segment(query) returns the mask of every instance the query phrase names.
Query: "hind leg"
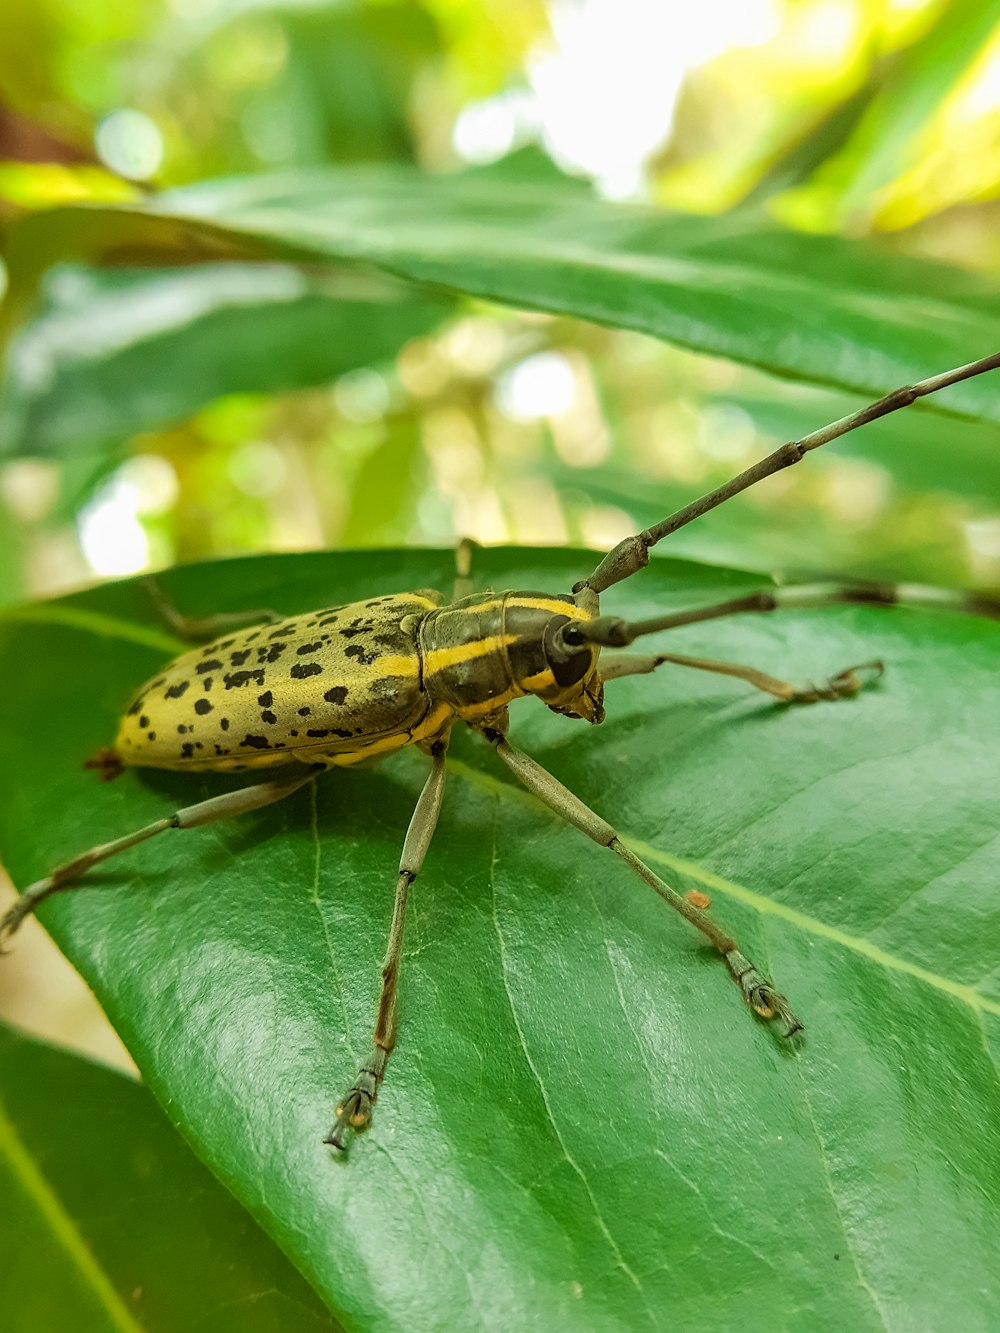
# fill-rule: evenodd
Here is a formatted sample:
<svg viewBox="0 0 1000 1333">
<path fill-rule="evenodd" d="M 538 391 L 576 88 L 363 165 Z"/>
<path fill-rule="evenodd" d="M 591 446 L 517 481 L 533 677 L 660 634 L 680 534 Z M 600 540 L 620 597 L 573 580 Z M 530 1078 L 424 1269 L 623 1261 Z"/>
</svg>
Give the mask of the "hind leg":
<svg viewBox="0 0 1000 1333">
<path fill-rule="evenodd" d="M 28 886 L 0 920 L 0 949 L 15 933 L 25 918 L 54 893 L 78 887 L 79 880 L 91 868 L 169 829 L 190 828 L 235 817 L 280 801 L 313 779 L 313 770 L 306 770 L 280 781 L 268 782 L 230 792 L 182 809 L 113 841 L 97 845 L 80 854 L 42 879 Z"/>
</svg>

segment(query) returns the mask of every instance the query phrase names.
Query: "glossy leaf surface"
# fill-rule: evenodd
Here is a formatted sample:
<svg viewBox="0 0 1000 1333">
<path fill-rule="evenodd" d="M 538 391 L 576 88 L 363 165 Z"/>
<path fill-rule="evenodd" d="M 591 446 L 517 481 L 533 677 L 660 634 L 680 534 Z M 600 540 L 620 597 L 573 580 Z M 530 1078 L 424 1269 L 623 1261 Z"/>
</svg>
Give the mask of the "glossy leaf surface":
<svg viewBox="0 0 1000 1333">
<path fill-rule="evenodd" d="M 593 730 L 525 701 L 512 709 L 512 737 L 612 821 L 668 880 L 712 895 L 713 910 L 794 1001 L 808 1031 L 792 1049 L 748 1014 L 718 960 L 624 867 L 520 793 L 489 750 L 470 734 L 455 735 L 443 817 L 413 895 L 402 978 L 402 1031 L 371 1131 L 339 1162 L 322 1145 L 332 1106 L 367 1051 L 401 840 L 426 768 L 416 753 L 363 772 L 328 775 L 284 804 L 230 825 L 162 837 L 90 877 L 92 888 L 53 899 L 41 916 L 97 992 L 169 1116 L 348 1324 L 365 1327 L 906 1328 L 991 1328 L 1000 1318 L 995 1220 L 1000 1197 L 997 1055 L 1000 1019 L 996 724 L 1000 625 L 964 616 L 859 607 L 722 621 L 674 633 L 672 650 L 728 658 L 801 679 L 882 656 L 886 679 L 851 702 L 782 709 L 736 682 L 683 670 L 608 685 L 608 723 Z M 72 853 L 229 785 L 226 780 L 134 771 L 102 788 L 79 765 L 112 737 L 121 703 L 171 652 L 140 585 L 122 584 L 3 615 L 0 661 L 6 710 L 0 757 L 11 780 L 0 816 L 0 850 L 20 885 Z M 451 585 L 447 552 L 255 558 L 171 571 L 163 587 L 188 614 L 269 604 L 287 612 L 413 587 Z M 747 574 L 664 559 L 605 599 L 606 609 L 633 612 L 708 602 L 755 585 Z M 566 589 L 592 565 L 586 553 L 493 550 L 476 555 L 480 585 Z"/>
<path fill-rule="evenodd" d="M 997 290 L 978 275 L 934 262 L 899 256 L 873 245 L 783 231 L 754 217 L 696 218 L 596 200 L 578 185 L 497 179 L 490 171 L 431 177 L 399 167 L 301 170 L 201 184 L 170 192 L 144 207 L 60 209 L 26 218 L 11 232 L 12 295 L 8 318 L 24 317 L 34 278 L 51 262 L 72 257 L 99 262 L 189 263 L 210 258 L 295 258 L 307 262 L 372 264 L 415 282 L 534 310 L 564 314 L 637 331 L 793 378 L 872 395 L 984 355 L 1000 345 Z M 992 420 L 1000 418 L 995 392 L 974 381 L 949 393 L 947 407 Z M 930 410 L 946 408 L 939 397 Z"/>
</svg>

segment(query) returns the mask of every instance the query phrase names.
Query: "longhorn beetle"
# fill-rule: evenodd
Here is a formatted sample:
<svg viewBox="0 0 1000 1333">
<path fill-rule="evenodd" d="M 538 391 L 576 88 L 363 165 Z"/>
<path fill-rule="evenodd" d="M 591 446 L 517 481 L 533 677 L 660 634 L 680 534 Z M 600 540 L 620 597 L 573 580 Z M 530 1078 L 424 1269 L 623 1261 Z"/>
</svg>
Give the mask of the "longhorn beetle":
<svg viewBox="0 0 1000 1333">
<path fill-rule="evenodd" d="M 913 602 L 1000 616 L 1000 598 L 902 585 L 797 587 L 760 592 L 708 607 L 631 622 L 600 612 L 600 595 L 646 566 L 652 546 L 696 518 L 839 436 L 960 381 L 1000 367 L 1000 353 L 894 391 L 865 408 L 778 449 L 728 482 L 644 531 L 622 540 L 570 594 L 522 591 L 470 593 L 468 546 L 460 547 L 457 585 L 451 603 L 435 592 L 403 592 L 329 608 L 231 633 L 178 657 L 136 693 L 121 721 L 114 749 L 105 749 L 93 763 L 109 778 L 131 765 L 190 772 L 277 769 L 272 779 L 186 807 L 113 841 L 95 846 L 27 888 L 0 922 L 0 947 L 49 894 L 73 887 L 90 867 L 168 829 L 195 827 L 270 805 L 300 789 L 325 767 L 347 767 L 416 744 L 432 761 L 403 843 L 371 1053 L 338 1106 L 327 1143 L 343 1151 L 350 1133 L 367 1127 L 396 1037 L 398 980 L 407 895 L 421 868 L 441 808 L 449 734 L 460 720 L 482 735 L 525 787 L 569 823 L 612 852 L 712 943 L 751 1007 L 789 1038 L 802 1026 L 786 999 L 701 905 L 675 891 L 620 840 L 614 828 L 507 738 L 509 703 L 530 694 L 566 717 L 602 723 L 604 683 L 671 663 L 735 677 L 787 703 L 846 698 L 883 669 L 879 661 L 846 668 L 819 685 L 795 686 L 748 666 L 670 654 L 612 653 L 647 635 L 728 615 L 771 612 L 781 606 Z"/>
</svg>

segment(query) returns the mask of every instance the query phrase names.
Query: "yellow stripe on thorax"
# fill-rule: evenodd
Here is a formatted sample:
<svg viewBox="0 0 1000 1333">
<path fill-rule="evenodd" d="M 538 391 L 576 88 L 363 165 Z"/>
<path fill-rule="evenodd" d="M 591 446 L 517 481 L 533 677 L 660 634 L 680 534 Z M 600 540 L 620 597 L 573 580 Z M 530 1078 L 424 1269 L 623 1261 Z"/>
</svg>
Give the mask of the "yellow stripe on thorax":
<svg viewBox="0 0 1000 1333">
<path fill-rule="evenodd" d="M 488 635 L 466 643 L 427 650 L 424 657 L 425 677 L 429 676 L 458 664 L 505 651 L 507 647 L 517 641 L 518 635 Z"/>
<path fill-rule="evenodd" d="M 456 714 L 464 721 L 468 721 L 485 716 L 509 704 L 514 698 L 523 697 L 525 692 L 517 686 L 513 686 L 502 694 L 486 700 L 478 704 L 467 704 L 459 706 Z"/>
<path fill-rule="evenodd" d="M 548 611 L 555 615 L 567 615 L 574 618 L 591 619 L 590 613 L 572 603 L 574 602 L 540 596 L 527 596 L 514 594 L 508 599 L 508 604 L 530 609 Z"/>
</svg>

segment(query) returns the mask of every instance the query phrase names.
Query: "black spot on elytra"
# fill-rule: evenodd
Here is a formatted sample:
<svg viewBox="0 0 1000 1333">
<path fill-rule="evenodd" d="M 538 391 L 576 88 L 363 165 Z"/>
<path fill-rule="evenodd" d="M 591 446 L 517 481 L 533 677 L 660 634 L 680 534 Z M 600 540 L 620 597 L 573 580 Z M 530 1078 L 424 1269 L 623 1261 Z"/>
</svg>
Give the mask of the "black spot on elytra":
<svg viewBox="0 0 1000 1333">
<path fill-rule="evenodd" d="M 318 627 L 324 627 L 328 625 L 335 624 L 339 621 L 340 617 L 337 615 L 332 615 L 320 620 L 316 623 Z"/>
<path fill-rule="evenodd" d="M 144 729 L 149 726 L 149 718 L 143 713 L 139 718 L 139 724 L 140 728 Z"/>
<path fill-rule="evenodd" d="M 213 706 L 209 700 L 205 698 L 200 698 L 195 701 L 194 708 L 197 714 L 204 715 L 212 711 Z"/>
<path fill-rule="evenodd" d="M 277 719 L 275 714 L 268 710 L 266 710 L 261 713 L 261 720 L 267 724 L 272 725 L 276 723 Z"/>
<path fill-rule="evenodd" d="M 297 679 L 302 679 L 321 673 L 323 669 L 319 663 L 304 663 L 293 665 L 290 671 L 290 677 Z"/>
<path fill-rule="evenodd" d="M 298 731 L 293 729 L 289 733 L 291 737 L 297 737 L 299 733 L 298 732 Z"/>
<path fill-rule="evenodd" d="M 128 715 L 131 716 L 140 712 L 145 701 L 145 695 L 141 695 L 131 704 L 128 710 Z M 186 689 L 186 682 L 184 687 Z"/>
<path fill-rule="evenodd" d="M 353 734 L 349 729 L 333 728 L 331 730 L 332 734 L 342 738 L 350 738 Z"/>
<path fill-rule="evenodd" d="M 234 636 L 218 642 L 215 646 L 219 649 L 226 649 L 236 642 L 236 637 Z"/>
<path fill-rule="evenodd" d="M 305 706 L 298 709 L 298 714 L 303 717 L 311 715 L 311 707 Z"/>
<path fill-rule="evenodd" d="M 182 697 L 189 687 L 190 682 L 185 680 L 168 688 L 165 694 L 165 698 L 171 698 L 176 699 Z"/>
<path fill-rule="evenodd" d="M 185 742 L 182 746 L 182 758 L 189 758 L 193 756 L 194 752 L 194 744 L 191 742 Z"/>
<path fill-rule="evenodd" d="M 177 727 L 178 734 L 182 735 L 187 734 L 188 730 L 187 725 L 183 724 L 179 724 Z"/>
<path fill-rule="evenodd" d="M 247 734 L 239 744 L 243 748 L 252 748 L 259 749 L 270 748 L 270 744 L 265 736 L 260 736 Z"/>
<path fill-rule="evenodd" d="M 290 635 L 294 634 L 297 627 L 294 622 L 285 622 L 268 635 L 268 639 L 274 639 L 285 638 Z"/>
<path fill-rule="evenodd" d="M 147 739 L 151 742 L 156 740 L 156 732 L 152 730 L 147 733 Z"/>
<path fill-rule="evenodd" d="M 273 703 L 273 694 L 271 690 L 267 690 L 258 696 L 258 704 L 264 708 L 270 708 Z"/>
<path fill-rule="evenodd" d="M 360 644 L 351 644 L 345 651 L 345 655 L 356 657 L 361 665 L 370 665 L 378 660 L 379 654 L 377 651 L 366 652 L 364 646 Z"/>
<path fill-rule="evenodd" d="M 230 661 L 232 666 L 241 666 L 247 661 L 252 651 L 248 648 L 243 650 L 235 651 L 230 654 Z"/>
<path fill-rule="evenodd" d="M 341 705 L 345 702 L 348 692 L 347 686 L 336 686 L 324 693 L 324 699 L 329 702 L 336 705 Z"/>
<path fill-rule="evenodd" d="M 306 732 L 307 737 L 314 738 L 322 738 L 328 736 L 331 732 L 327 729 L 311 729 Z"/>
<path fill-rule="evenodd" d="M 217 743 L 214 746 L 216 756 L 221 756 L 225 754 L 229 753 L 228 749 L 225 749 Z"/>
<path fill-rule="evenodd" d="M 265 672 L 261 669 L 256 670 L 246 670 L 233 672 L 225 675 L 223 679 L 227 690 L 244 686 L 252 682 L 262 687 L 265 682 Z"/>
<path fill-rule="evenodd" d="M 296 649 L 297 655 L 302 656 L 310 654 L 320 649 L 322 645 L 320 641 L 301 645 Z"/>
<path fill-rule="evenodd" d="M 228 718 L 220 718 L 220 728 L 224 731 L 229 730 L 230 723 Z"/>
<path fill-rule="evenodd" d="M 210 671 L 223 668 L 223 662 L 215 657 L 197 664 L 196 669 L 197 673 L 204 674 Z"/>
<path fill-rule="evenodd" d="M 286 650 L 288 645 L 285 643 L 277 643 L 269 648 L 263 645 L 257 649 L 258 659 L 259 663 L 269 662 L 270 663 L 276 662 Z"/>
</svg>

